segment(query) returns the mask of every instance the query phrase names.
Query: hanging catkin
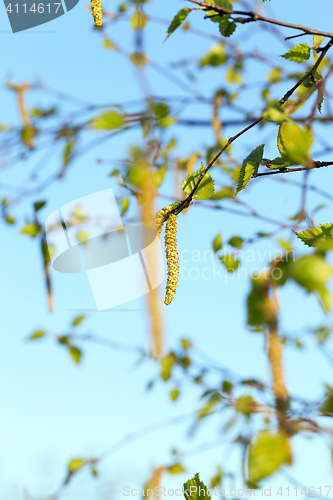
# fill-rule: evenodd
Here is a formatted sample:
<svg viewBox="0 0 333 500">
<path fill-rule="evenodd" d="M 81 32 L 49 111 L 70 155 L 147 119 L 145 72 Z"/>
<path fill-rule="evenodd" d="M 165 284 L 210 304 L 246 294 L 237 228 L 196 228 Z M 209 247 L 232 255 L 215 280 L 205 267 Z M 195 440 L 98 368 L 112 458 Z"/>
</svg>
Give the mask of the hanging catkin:
<svg viewBox="0 0 333 500">
<path fill-rule="evenodd" d="M 161 233 L 163 225 L 164 222 L 167 214 L 169 212 L 173 209 L 172 205 L 167 206 L 169 207 L 165 207 L 161 209 L 161 210 L 157 212 L 154 221 L 154 228 L 155 228 L 157 232 L 157 236 L 159 237 Z"/>
<path fill-rule="evenodd" d="M 103 22 L 102 13 L 102 9 L 101 0 L 91 0 L 91 4 L 93 19 L 94 17 L 95 27 L 97 28 L 101 28 Z"/>
<path fill-rule="evenodd" d="M 177 287 L 179 271 L 179 262 L 177 248 L 177 217 L 175 214 L 171 214 L 168 219 L 166 223 L 165 236 L 165 249 L 168 268 L 166 290 L 165 299 L 164 304 L 169 305 L 173 299 L 175 295 Z"/>
</svg>

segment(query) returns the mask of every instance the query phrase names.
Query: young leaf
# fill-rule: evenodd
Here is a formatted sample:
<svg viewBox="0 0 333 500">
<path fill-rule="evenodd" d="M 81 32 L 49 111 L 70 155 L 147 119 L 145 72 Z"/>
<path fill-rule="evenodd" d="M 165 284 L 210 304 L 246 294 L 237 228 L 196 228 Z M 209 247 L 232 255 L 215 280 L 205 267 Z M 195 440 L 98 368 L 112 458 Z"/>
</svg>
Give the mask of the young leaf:
<svg viewBox="0 0 333 500">
<path fill-rule="evenodd" d="M 181 25 L 191 11 L 192 10 L 186 7 L 185 7 L 176 14 L 169 26 L 167 31 L 168 35 L 167 38 Z"/>
<path fill-rule="evenodd" d="M 296 123 L 289 122 L 285 122 L 280 125 L 277 140 L 277 145 L 283 161 L 289 162 L 289 165 L 302 165 L 306 164 L 309 158 L 309 153 L 313 140 L 312 133 L 308 131 L 304 128 L 300 128 Z"/>
<path fill-rule="evenodd" d="M 215 253 L 217 253 L 222 247 L 222 237 L 220 232 L 215 238 L 213 242 L 213 248 Z"/>
<path fill-rule="evenodd" d="M 70 355 L 73 361 L 77 364 L 79 364 L 81 359 L 82 353 L 80 349 L 72 345 L 70 345 L 69 348 Z"/>
<path fill-rule="evenodd" d="M 231 10 L 233 9 L 232 4 L 227 0 L 213 0 L 211 3 L 215 4 L 221 7 Z"/>
<path fill-rule="evenodd" d="M 176 474 L 181 473 L 186 471 L 186 470 L 181 463 L 176 463 L 168 468 L 170 474 Z"/>
<path fill-rule="evenodd" d="M 196 473 L 193 479 L 189 480 L 185 483 L 184 482 L 183 488 L 185 500 L 210 500 L 211 498 L 207 491 L 207 488 L 204 483 L 200 480 L 199 473 Z"/>
<path fill-rule="evenodd" d="M 295 232 L 296 236 L 303 241 L 304 244 L 310 247 L 317 247 L 324 248 L 328 249 L 329 248 L 333 249 L 333 223 L 328 223 L 313 227 L 301 232 Z"/>
<path fill-rule="evenodd" d="M 121 215 L 123 215 L 125 214 L 129 207 L 129 199 L 127 198 L 122 198 L 122 199 L 120 203 L 121 207 Z"/>
<path fill-rule="evenodd" d="M 221 44 L 217 44 L 217 45 L 212 46 L 206 55 L 201 59 L 199 64 L 200 68 L 204 67 L 205 66 L 211 66 L 215 67 L 225 63 L 228 59 L 228 57 L 223 46 Z"/>
<path fill-rule="evenodd" d="M 264 312 L 264 306 L 266 298 L 266 294 L 264 288 L 262 287 L 259 279 L 252 279 L 252 288 L 247 298 L 247 324 L 254 327 L 260 325 L 265 325 L 266 319 Z"/>
<path fill-rule="evenodd" d="M 201 200 L 205 200 L 211 197 L 214 193 L 215 188 L 214 186 L 214 182 L 209 173 L 207 172 L 204 176 L 197 189 L 193 197 L 194 199 Z M 183 182 L 182 180 L 181 187 L 186 194 L 190 195 L 195 186 L 198 181 L 200 176 L 205 169 L 205 165 L 201 162 L 201 168 L 197 172 L 189 174 Z"/>
<path fill-rule="evenodd" d="M 236 28 L 236 24 L 232 22 L 228 22 L 230 21 L 225 17 L 223 17 L 219 22 L 219 30 L 222 36 L 226 37 L 230 37 L 232 35 Z"/>
<path fill-rule="evenodd" d="M 332 274 L 333 270 L 327 263 L 323 257 L 317 254 L 312 255 L 305 255 L 300 258 L 290 266 L 290 273 L 292 278 L 309 293 L 314 292 L 317 296 L 322 307 L 325 313 L 330 309 L 331 302 L 330 295 L 326 287 L 326 283 Z"/>
<path fill-rule="evenodd" d="M 256 483 L 276 471 L 282 464 L 286 463 L 290 464 L 292 460 L 291 456 L 291 452 L 288 440 L 285 434 L 281 433 L 273 434 L 268 431 L 262 431 L 257 437 L 255 442 L 250 445 L 249 452 L 248 472 L 250 480 Z"/>
<path fill-rule="evenodd" d="M 39 233 L 41 229 L 41 226 L 37 223 L 27 223 L 25 227 L 20 230 L 22 231 L 19 231 L 23 234 L 26 234 L 32 237 L 36 237 Z"/>
<path fill-rule="evenodd" d="M 170 391 L 170 396 L 172 401 L 176 401 L 178 399 L 180 392 L 177 388 L 174 389 Z"/>
<path fill-rule="evenodd" d="M 117 111 L 110 111 L 99 116 L 92 120 L 90 123 L 91 128 L 103 130 L 107 130 L 119 128 L 124 124 L 124 119 L 122 115 Z"/>
<path fill-rule="evenodd" d="M 325 38 L 322 36 L 318 35 L 314 35 L 313 38 L 313 47 L 316 48 L 320 47 L 322 42 Z"/>
<path fill-rule="evenodd" d="M 221 262 L 224 264 L 228 273 L 232 273 L 236 271 L 239 266 L 240 263 L 241 262 L 231 255 L 226 255 L 221 257 L 220 258 Z"/>
<path fill-rule="evenodd" d="M 76 472 L 85 464 L 86 460 L 81 458 L 75 458 L 69 462 L 67 467 L 69 472 L 74 473 Z"/>
<path fill-rule="evenodd" d="M 72 326 L 75 326 L 73 327 L 80 325 L 83 321 L 85 319 L 85 315 L 79 315 L 81 316 L 77 316 L 72 322 Z"/>
<path fill-rule="evenodd" d="M 237 186 L 236 191 L 233 197 L 234 197 L 243 189 L 244 189 L 251 178 L 253 174 L 257 172 L 261 161 L 263 157 L 264 145 L 261 145 L 256 148 L 244 159 L 240 172 Z"/>
<path fill-rule="evenodd" d="M 234 247 L 235 248 L 239 248 L 241 247 L 243 243 L 243 239 L 242 238 L 238 236 L 233 236 L 235 237 L 230 238 L 228 242 L 228 244 Z"/>
<path fill-rule="evenodd" d="M 39 202 L 35 202 L 34 204 L 34 208 L 35 212 L 39 211 L 40 209 L 44 207 L 47 202 L 45 201 L 41 201 Z"/>
<path fill-rule="evenodd" d="M 289 60 L 300 63 L 305 61 L 309 59 L 310 55 L 310 48 L 307 44 L 303 43 L 294 47 L 286 53 L 280 56 L 282 57 Z"/>
<path fill-rule="evenodd" d="M 29 340 L 32 340 L 39 339 L 45 336 L 46 332 L 42 330 L 38 330 L 36 331 L 29 336 Z"/>
</svg>

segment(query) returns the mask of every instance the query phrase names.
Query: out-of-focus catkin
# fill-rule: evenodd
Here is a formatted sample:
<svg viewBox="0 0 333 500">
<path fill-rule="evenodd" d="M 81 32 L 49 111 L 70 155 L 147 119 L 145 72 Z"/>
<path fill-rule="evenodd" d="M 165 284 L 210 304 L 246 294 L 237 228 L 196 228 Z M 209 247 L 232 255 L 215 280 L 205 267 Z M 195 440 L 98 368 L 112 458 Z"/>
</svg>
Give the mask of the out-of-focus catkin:
<svg viewBox="0 0 333 500">
<path fill-rule="evenodd" d="M 156 289 L 151 289 L 147 297 L 147 303 L 150 321 L 151 341 L 151 355 L 156 359 L 160 358 L 163 354 L 163 347 L 164 343 L 163 336 L 163 326 L 162 322 L 158 292 Z M 155 193 L 149 176 L 147 171 L 146 179 L 142 186 L 142 191 L 140 199 L 141 209 L 141 217 L 144 226 L 151 226 L 151 222 L 153 218 L 154 210 L 154 197 Z M 157 271 L 158 264 L 154 258 L 154 254 L 148 252 L 147 255 L 148 261 L 148 265 L 151 275 L 154 275 Z M 146 232 L 143 232 L 144 238 L 144 248 L 148 246 L 150 242 Z M 162 228 L 163 222 L 158 221 Z"/>
<path fill-rule="evenodd" d="M 179 262 L 177 248 L 177 217 L 175 214 L 171 214 L 168 219 L 166 223 L 165 236 L 165 249 L 168 269 L 165 299 L 164 304 L 169 305 L 173 299 L 175 295 L 177 287 L 179 271 Z"/>
<path fill-rule="evenodd" d="M 147 495 L 149 499 L 156 496 L 155 493 L 157 487 L 160 486 L 163 473 L 168 469 L 164 466 L 159 466 L 161 467 L 154 468 L 152 472 L 151 476 L 147 482 L 146 488 L 148 493 Z M 152 491 L 152 494 L 149 493 Z"/>
<path fill-rule="evenodd" d="M 94 17 L 95 27 L 97 28 L 101 28 L 102 26 L 103 21 L 102 14 L 102 9 L 101 0 L 91 0 L 91 4 L 93 19 Z"/>
</svg>

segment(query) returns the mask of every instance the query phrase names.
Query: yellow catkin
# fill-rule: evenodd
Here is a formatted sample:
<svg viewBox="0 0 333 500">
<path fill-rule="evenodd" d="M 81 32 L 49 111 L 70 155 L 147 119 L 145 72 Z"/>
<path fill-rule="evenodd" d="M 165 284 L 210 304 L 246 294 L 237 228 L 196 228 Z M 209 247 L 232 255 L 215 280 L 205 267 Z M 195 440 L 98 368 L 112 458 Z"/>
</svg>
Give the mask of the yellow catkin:
<svg viewBox="0 0 333 500">
<path fill-rule="evenodd" d="M 177 217 L 175 214 L 171 214 L 168 219 L 166 223 L 165 236 L 165 249 L 168 268 L 166 290 L 165 299 L 164 304 L 169 305 L 173 299 L 175 295 L 177 287 L 179 271 L 179 262 L 177 248 Z"/>
<path fill-rule="evenodd" d="M 147 295 L 147 304 L 149 313 L 151 337 L 151 354 L 153 358 L 158 359 L 163 355 L 164 342 L 163 335 L 163 327 L 158 293 L 157 289 L 152 289 Z M 151 226 L 154 210 L 154 200 L 155 192 L 149 177 L 148 174 L 144 183 L 143 182 L 141 197 L 140 196 L 142 222 L 144 226 Z M 148 253 L 148 266 L 152 274 L 157 272 L 157 264 L 152 255 Z M 149 244 L 149 240 L 143 242 L 145 247 Z M 147 235 L 143 237 L 146 239 Z"/>
<path fill-rule="evenodd" d="M 161 210 L 157 212 L 153 223 L 155 229 L 156 229 L 158 237 L 160 236 L 162 230 L 163 224 L 165 220 L 167 213 L 171 211 L 173 209 L 172 205 L 167 206 L 169 207 L 165 207 L 161 209 Z"/>
<path fill-rule="evenodd" d="M 163 473 L 168 469 L 164 466 L 159 466 L 161 467 L 154 468 L 152 472 L 151 476 L 147 482 L 146 487 L 148 493 L 146 497 L 151 498 L 155 496 L 156 488 L 160 485 Z"/>
<path fill-rule="evenodd" d="M 272 389 L 275 396 L 278 423 L 281 429 L 284 429 L 286 425 L 286 420 L 285 411 L 288 404 L 288 394 L 284 380 L 284 374 L 282 364 L 282 346 L 280 337 L 278 333 L 277 324 L 277 309 L 275 304 L 267 295 L 265 302 L 264 311 L 268 328 L 267 343 L 267 351 L 272 377 Z"/>
<path fill-rule="evenodd" d="M 102 7 L 101 0 L 91 0 L 91 4 L 93 19 L 94 17 L 95 27 L 97 28 L 101 28 L 102 26 L 103 21 L 102 14 Z"/>
</svg>

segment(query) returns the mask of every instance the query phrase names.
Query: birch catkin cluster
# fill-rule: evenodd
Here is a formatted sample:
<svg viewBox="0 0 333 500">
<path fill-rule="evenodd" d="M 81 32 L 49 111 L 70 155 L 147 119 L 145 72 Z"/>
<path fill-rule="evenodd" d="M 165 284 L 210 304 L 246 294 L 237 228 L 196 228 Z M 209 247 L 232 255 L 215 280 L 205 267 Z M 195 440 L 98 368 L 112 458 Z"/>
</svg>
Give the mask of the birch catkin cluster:
<svg viewBox="0 0 333 500">
<path fill-rule="evenodd" d="M 179 271 L 179 261 L 177 249 L 177 216 L 174 214 L 170 214 L 166 222 L 165 235 L 165 249 L 168 269 L 165 299 L 164 303 L 169 306 L 175 295 L 177 287 Z M 154 226 L 159 236 L 160 236 L 164 222 L 169 212 L 174 208 L 170 205 L 157 212 L 154 223 Z"/>
<path fill-rule="evenodd" d="M 94 17 L 95 27 L 97 28 L 101 28 L 103 22 L 102 13 L 102 9 L 101 0 L 91 0 L 91 4 L 93 19 Z"/>
</svg>

